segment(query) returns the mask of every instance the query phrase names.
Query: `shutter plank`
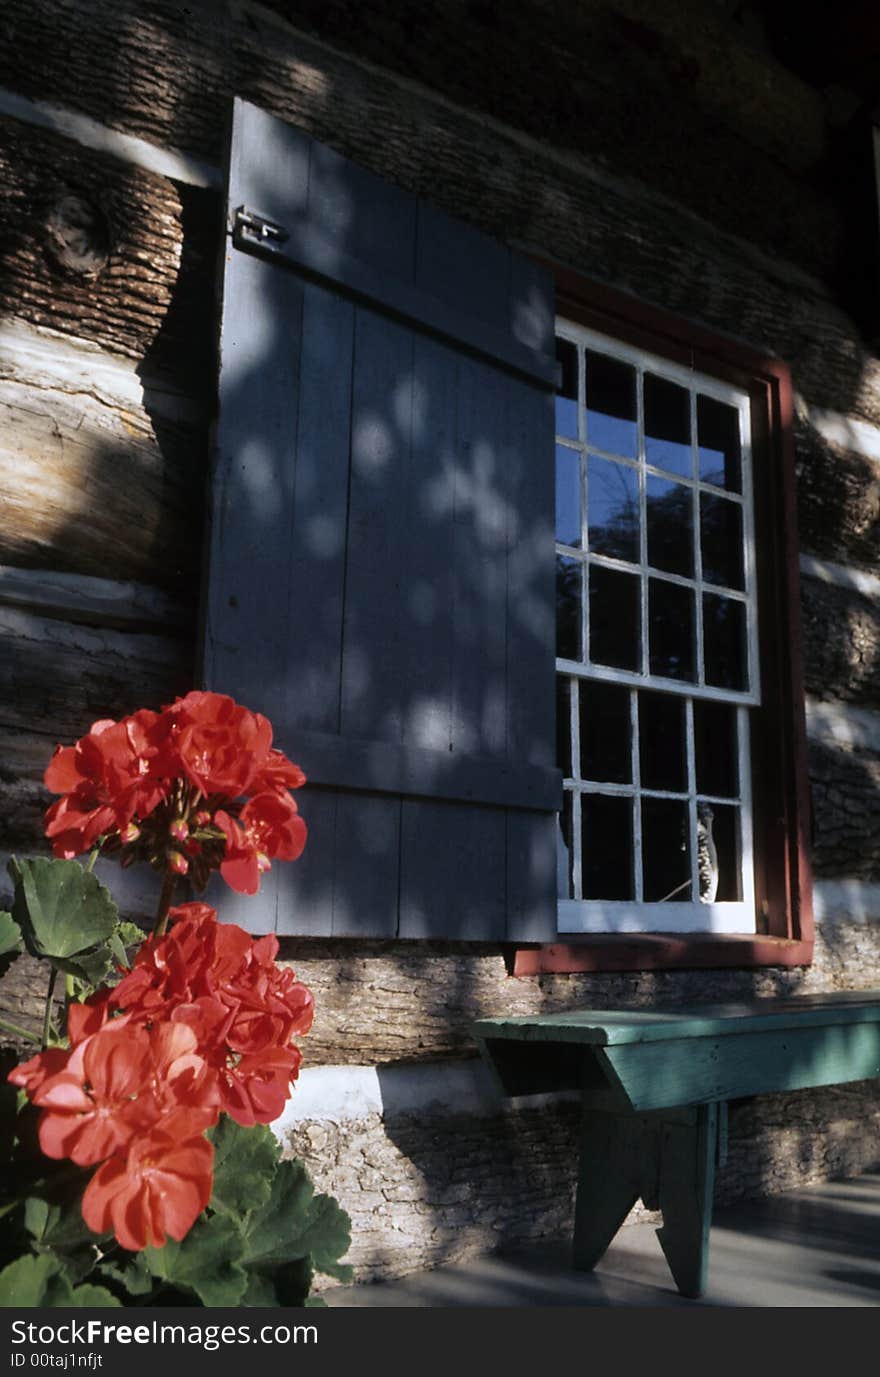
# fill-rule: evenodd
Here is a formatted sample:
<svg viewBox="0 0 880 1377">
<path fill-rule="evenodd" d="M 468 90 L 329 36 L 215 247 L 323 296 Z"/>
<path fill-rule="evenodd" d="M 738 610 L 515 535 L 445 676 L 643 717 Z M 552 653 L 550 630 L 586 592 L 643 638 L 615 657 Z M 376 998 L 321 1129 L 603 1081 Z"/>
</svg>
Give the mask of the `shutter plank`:
<svg viewBox="0 0 880 1377">
<path fill-rule="evenodd" d="M 277 917 L 276 928 L 278 935 L 327 935 L 330 929 L 337 869 L 336 840 L 337 792 L 332 790 L 316 789 L 307 784 L 297 795 L 297 803 L 308 828 L 307 844 L 299 859 L 292 863 L 276 862 L 269 876 L 274 876 L 277 889 Z"/>
<path fill-rule="evenodd" d="M 400 916 L 399 936 L 403 938 L 443 938 L 478 941 L 501 940 L 505 935 L 506 847 L 504 810 L 407 799 L 403 802 L 401 832 Z"/>
<path fill-rule="evenodd" d="M 412 424 L 411 478 L 400 541 L 405 557 L 403 576 L 404 655 L 399 669 L 405 684 L 403 739 L 408 747 L 444 753 L 437 765 L 447 767 L 452 743 L 451 711 L 453 643 L 454 473 L 457 449 L 458 356 L 450 348 L 424 337 L 415 337 Z"/>
<path fill-rule="evenodd" d="M 501 425 L 508 399 L 506 375 L 475 360 L 463 365 L 459 370 L 458 449 L 455 464 L 454 618 L 455 644 L 453 675 L 453 748 L 470 754 L 503 757 L 507 743 L 507 652 L 506 645 L 508 508 Z"/>
<path fill-rule="evenodd" d="M 369 795 L 340 793 L 338 799 L 332 930 L 333 936 L 354 936 L 393 937 L 397 934 L 400 845 L 400 800 Z"/>
<path fill-rule="evenodd" d="M 307 284 L 304 295 L 294 507 L 290 543 L 286 658 L 283 675 L 285 689 L 284 726 L 287 752 L 297 758 L 297 731 L 339 731 L 343 608 L 347 522 L 354 310 L 350 303 L 321 288 Z"/>
<path fill-rule="evenodd" d="M 510 940 L 526 942 L 551 942 L 557 940 L 556 838 L 558 825 L 556 814 L 523 812 L 510 809 L 507 814 L 507 880 L 506 937 Z"/>
<path fill-rule="evenodd" d="M 227 274 L 221 347 L 222 380 L 211 508 L 210 566 L 203 674 L 205 687 L 231 696 L 276 721 L 284 716 L 284 680 L 287 657 L 286 612 L 296 456 L 298 379 L 303 287 L 292 275 L 280 275 L 258 260 L 235 255 L 235 270 Z"/>
<path fill-rule="evenodd" d="M 411 332 L 362 308 L 356 312 L 348 534 L 343 641 L 341 729 L 344 735 L 365 739 L 401 741 L 403 704 L 401 669 L 405 653 L 402 576 L 400 547 L 409 479 L 413 372 L 413 342 Z"/>
</svg>

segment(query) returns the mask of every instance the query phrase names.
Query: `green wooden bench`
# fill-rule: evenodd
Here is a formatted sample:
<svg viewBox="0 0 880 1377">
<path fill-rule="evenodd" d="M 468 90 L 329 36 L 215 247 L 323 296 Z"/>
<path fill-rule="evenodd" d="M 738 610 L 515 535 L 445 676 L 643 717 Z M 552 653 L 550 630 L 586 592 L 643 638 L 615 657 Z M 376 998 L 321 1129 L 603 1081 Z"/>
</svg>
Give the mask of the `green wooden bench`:
<svg viewBox="0 0 880 1377">
<path fill-rule="evenodd" d="M 680 1293 L 698 1297 L 706 1286 L 715 1165 L 726 1159 L 727 1101 L 758 1094 L 832 1085 L 880 1076 L 880 990 L 758 1000 L 738 1005 L 696 1007 L 675 1012 L 595 1009 L 478 1022 L 473 1026 L 480 1050 L 505 1094 L 513 1096 L 569 1090 L 579 1090 L 584 1108 L 574 1226 L 573 1260 L 576 1269 L 593 1269 L 638 1198 L 664 1215 L 658 1237 Z"/>
</svg>

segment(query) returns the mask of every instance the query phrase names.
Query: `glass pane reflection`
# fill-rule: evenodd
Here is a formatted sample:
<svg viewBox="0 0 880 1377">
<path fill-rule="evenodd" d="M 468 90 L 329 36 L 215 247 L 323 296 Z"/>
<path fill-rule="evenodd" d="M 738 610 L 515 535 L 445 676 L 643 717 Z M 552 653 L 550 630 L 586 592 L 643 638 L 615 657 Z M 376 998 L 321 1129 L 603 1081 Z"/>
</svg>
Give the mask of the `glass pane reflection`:
<svg viewBox="0 0 880 1377">
<path fill-rule="evenodd" d="M 567 438 L 576 439 L 578 435 L 578 370 L 576 346 L 570 341 L 556 338 L 556 357 L 561 369 L 561 378 L 556 397 L 556 434 Z"/>
<path fill-rule="evenodd" d="M 581 778 L 604 783 L 630 783 L 632 775 L 631 742 L 630 691 L 622 687 L 584 679 L 579 685 L 580 703 L 579 723 L 581 764 Z"/>
<path fill-rule="evenodd" d="M 635 373 L 633 368 L 614 359 L 588 350 L 585 356 L 586 366 L 585 375 L 587 440 L 590 445 L 626 457 L 635 458 L 637 453 L 637 411 Z"/>
<path fill-rule="evenodd" d="M 639 695 L 639 742 L 641 783 L 644 788 L 683 793 L 687 786 L 687 765 L 685 723 L 685 699 L 673 694 L 642 691 Z"/>
<path fill-rule="evenodd" d="M 639 562 L 639 499 L 637 470 L 590 454 L 588 458 L 587 498 L 588 502 L 588 539 L 590 551 L 634 562 Z"/>
<path fill-rule="evenodd" d="M 661 677 L 693 681 L 695 652 L 694 641 L 694 602 L 692 589 L 652 577 L 649 581 L 649 646 L 650 672 Z"/>
<path fill-rule="evenodd" d="M 703 621 L 705 677 L 707 683 L 713 686 L 735 690 L 747 689 L 746 627 L 744 603 L 718 595 L 704 594 L 703 599 Z"/>
<path fill-rule="evenodd" d="M 737 709 L 730 705 L 695 698 L 693 706 L 695 747 L 696 787 L 698 793 L 735 799 L 739 794 Z"/>
<path fill-rule="evenodd" d="M 624 900 L 633 898 L 632 801 L 628 798 L 607 796 L 599 794 L 584 794 L 581 799 L 582 820 L 583 874 L 583 898 L 588 899 Z"/>
<path fill-rule="evenodd" d="M 666 380 L 647 374 L 644 381 L 646 459 L 649 464 L 689 478 L 693 476 L 693 461 L 690 443 L 690 399 L 686 389 Z"/>
<path fill-rule="evenodd" d="M 701 525 L 701 550 L 703 578 L 706 582 L 740 590 L 744 589 L 744 558 L 742 509 L 741 504 L 703 492 L 700 499 Z"/>
<path fill-rule="evenodd" d="M 557 444 L 556 452 L 556 540 L 560 543 L 578 548 L 581 543 L 581 505 L 580 452 Z"/>
<path fill-rule="evenodd" d="M 642 800 L 642 846 L 644 899 L 648 902 L 679 902 L 691 900 L 692 887 L 690 860 L 688 807 L 685 802 L 649 798 Z"/>
<path fill-rule="evenodd" d="M 575 660 L 581 658 L 581 626 L 582 566 L 580 561 L 557 554 L 556 561 L 556 607 L 557 657 Z"/>
<path fill-rule="evenodd" d="M 699 396 L 697 400 L 698 456 L 700 479 L 739 493 L 742 487 L 739 421 L 739 412 L 734 408 L 709 397 Z"/>
<path fill-rule="evenodd" d="M 648 475 L 646 482 L 646 500 L 648 563 L 653 567 L 685 576 L 693 576 L 693 491 L 690 487 Z"/>
<path fill-rule="evenodd" d="M 593 565 L 590 571 L 589 598 L 590 658 L 594 663 L 635 671 L 640 668 L 640 577 Z"/>
</svg>

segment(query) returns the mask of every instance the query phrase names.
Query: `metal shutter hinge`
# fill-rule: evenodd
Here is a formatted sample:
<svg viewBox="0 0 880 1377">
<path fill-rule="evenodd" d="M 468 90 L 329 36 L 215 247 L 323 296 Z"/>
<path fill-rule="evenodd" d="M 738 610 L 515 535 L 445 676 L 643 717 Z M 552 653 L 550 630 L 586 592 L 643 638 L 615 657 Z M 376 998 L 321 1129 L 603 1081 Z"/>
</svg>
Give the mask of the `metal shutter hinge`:
<svg viewBox="0 0 880 1377">
<path fill-rule="evenodd" d="M 280 248 L 289 238 L 289 232 L 281 225 L 251 210 L 245 206 L 240 206 L 235 211 L 233 223 L 233 241 L 248 246 L 256 245 L 264 248 Z"/>
</svg>

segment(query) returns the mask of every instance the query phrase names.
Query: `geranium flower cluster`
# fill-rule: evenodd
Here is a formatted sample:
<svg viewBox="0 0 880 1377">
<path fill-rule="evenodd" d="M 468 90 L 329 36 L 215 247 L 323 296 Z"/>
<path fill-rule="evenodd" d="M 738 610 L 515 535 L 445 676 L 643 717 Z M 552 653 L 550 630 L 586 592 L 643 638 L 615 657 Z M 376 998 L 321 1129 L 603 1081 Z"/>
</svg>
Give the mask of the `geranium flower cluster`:
<svg viewBox="0 0 880 1377">
<path fill-rule="evenodd" d="M 163 1245 L 167 1236 L 182 1240 L 211 1198 L 214 1150 L 204 1134 L 224 1110 L 240 1124 L 268 1123 L 279 1114 L 300 1068 L 301 1055 L 292 1038 L 307 1032 L 313 1019 L 313 995 L 292 971 L 275 965 L 278 942 L 272 935 L 255 940 L 237 926 L 217 923 L 215 910 L 195 902 L 170 910 L 171 927 L 165 936 L 145 940 L 131 970 L 113 990 L 106 989 L 68 1010 L 69 1049 L 50 1048 L 15 1069 L 9 1077 L 42 1110 L 38 1130 L 41 1149 L 50 1158 L 69 1158 L 82 1167 L 98 1165 L 84 1194 L 82 1210 L 87 1227 L 100 1234 L 112 1230 L 121 1246 L 131 1250 Z"/>
<path fill-rule="evenodd" d="M 62 796 L 45 813 L 45 830 L 56 856 L 69 859 L 97 847 L 105 854 L 117 853 L 123 866 L 142 859 L 173 875 L 187 875 L 198 890 L 202 889 L 216 868 L 229 886 L 240 893 L 254 894 L 272 859 L 295 860 L 302 852 L 308 832 L 290 792 L 306 782 L 303 771 L 272 745 L 272 726 L 266 718 L 245 708 L 226 695 L 196 690 L 158 712 L 144 709 L 120 721 L 100 720 L 73 746 L 58 746 L 44 775 L 47 789 Z"/>
</svg>

